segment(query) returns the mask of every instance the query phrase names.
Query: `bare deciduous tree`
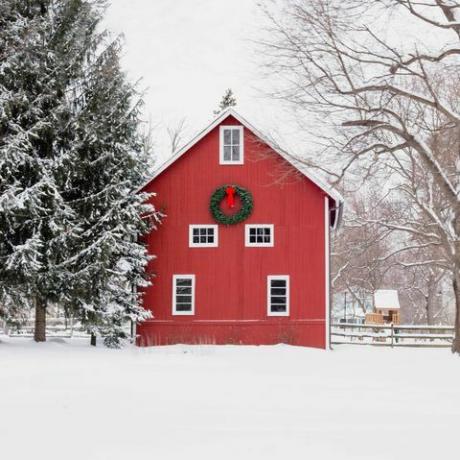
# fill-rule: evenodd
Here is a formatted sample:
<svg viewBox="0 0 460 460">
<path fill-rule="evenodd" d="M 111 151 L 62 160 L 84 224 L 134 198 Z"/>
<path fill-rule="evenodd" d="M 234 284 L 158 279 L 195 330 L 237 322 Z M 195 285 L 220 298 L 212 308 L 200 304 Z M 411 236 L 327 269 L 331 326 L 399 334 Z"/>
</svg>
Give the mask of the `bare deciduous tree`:
<svg viewBox="0 0 460 460">
<path fill-rule="evenodd" d="M 377 289 L 396 289 L 401 295 L 402 316 L 406 322 L 414 323 L 438 324 L 446 321 L 448 314 L 444 300 L 445 292 L 441 288 L 449 279 L 449 271 L 435 263 L 429 264 L 429 260 L 434 261 L 440 258 L 436 246 L 421 247 L 415 238 L 406 232 L 388 228 L 387 222 L 405 222 L 405 202 L 385 199 L 387 192 L 381 196 L 378 191 L 368 188 L 357 193 L 345 194 L 348 210 L 341 227 L 335 236 L 332 258 L 332 285 L 334 294 L 347 292 L 355 305 L 359 306 L 363 313 L 366 313 L 366 307 Z"/>
<path fill-rule="evenodd" d="M 342 292 L 347 292 L 354 303 L 359 306 L 364 315 L 367 311 L 366 300 L 373 297 L 375 290 L 385 288 L 385 276 L 390 263 L 385 256 L 391 251 L 390 239 L 391 231 L 381 226 L 365 221 L 372 216 L 376 219 L 381 216 L 375 212 L 380 210 L 374 207 L 376 195 L 372 193 L 363 193 L 348 197 L 348 212 L 341 227 L 336 234 L 332 254 L 332 286 L 335 293 Z"/>
<path fill-rule="evenodd" d="M 390 230 L 410 234 L 409 250 L 414 251 L 433 246 L 435 259 L 417 261 L 417 265 L 437 266 L 450 272 L 456 302 L 455 337 L 451 350 L 460 354 L 460 109 L 457 88 L 460 82 L 460 2 L 453 0 L 425 0 L 421 2 L 410 0 L 285 0 L 265 9 L 273 27 L 265 48 L 271 55 L 270 66 L 286 77 L 278 95 L 294 105 L 300 115 L 305 115 L 321 148 L 321 167 L 325 169 L 329 159 L 333 161 L 335 180 L 339 181 L 348 174 L 358 174 L 363 178 L 376 176 L 382 167 L 390 177 L 385 187 L 410 201 L 403 219 L 374 222 Z"/>
<path fill-rule="evenodd" d="M 181 118 L 176 125 L 167 127 L 167 132 L 169 137 L 170 143 L 170 153 L 172 154 L 177 151 L 180 146 L 182 145 L 185 132 L 187 129 L 186 118 Z"/>
<path fill-rule="evenodd" d="M 402 281 L 405 282 L 405 287 L 401 292 L 403 301 L 410 309 L 411 320 L 416 323 L 421 323 L 430 325 L 443 324 L 449 319 L 448 305 L 445 304 L 443 285 L 445 281 L 448 281 L 446 271 L 438 267 L 434 266 L 423 265 L 404 270 L 405 276 Z"/>
</svg>

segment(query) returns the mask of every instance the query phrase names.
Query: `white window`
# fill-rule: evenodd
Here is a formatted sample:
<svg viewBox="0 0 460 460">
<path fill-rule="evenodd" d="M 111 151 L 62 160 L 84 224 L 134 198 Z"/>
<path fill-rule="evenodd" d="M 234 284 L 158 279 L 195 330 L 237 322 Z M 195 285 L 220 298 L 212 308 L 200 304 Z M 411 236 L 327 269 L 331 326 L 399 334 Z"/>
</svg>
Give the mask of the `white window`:
<svg viewBox="0 0 460 460">
<path fill-rule="evenodd" d="M 245 226 L 245 245 L 248 247 L 274 247 L 274 224 L 250 224 Z"/>
<path fill-rule="evenodd" d="M 267 312 L 268 316 L 289 316 L 289 275 L 272 275 L 267 277 Z"/>
<path fill-rule="evenodd" d="M 173 315 L 194 315 L 195 305 L 195 275 L 173 275 Z"/>
<path fill-rule="evenodd" d="M 218 247 L 218 225 L 189 225 L 189 247 Z"/>
<path fill-rule="evenodd" d="M 235 164 L 239 165 L 244 163 L 244 154 L 243 131 L 243 126 L 220 126 L 220 164 L 228 164 L 230 165 Z"/>
</svg>

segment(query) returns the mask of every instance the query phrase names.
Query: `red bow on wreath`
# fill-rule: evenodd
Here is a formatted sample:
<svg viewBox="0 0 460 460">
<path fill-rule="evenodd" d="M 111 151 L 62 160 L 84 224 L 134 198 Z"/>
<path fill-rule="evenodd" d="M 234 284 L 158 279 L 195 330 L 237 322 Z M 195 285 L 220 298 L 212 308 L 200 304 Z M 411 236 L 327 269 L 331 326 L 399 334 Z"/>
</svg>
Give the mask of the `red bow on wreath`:
<svg viewBox="0 0 460 460">
<path fill-rule="evenodd" d="M 227 203 L 230 208 L 233 208 L 235 205 L 235 195 L 236 191 L 234 187 L 232 186 L 228 186 L 226 189 L 226 195 Z"/>
</svg>

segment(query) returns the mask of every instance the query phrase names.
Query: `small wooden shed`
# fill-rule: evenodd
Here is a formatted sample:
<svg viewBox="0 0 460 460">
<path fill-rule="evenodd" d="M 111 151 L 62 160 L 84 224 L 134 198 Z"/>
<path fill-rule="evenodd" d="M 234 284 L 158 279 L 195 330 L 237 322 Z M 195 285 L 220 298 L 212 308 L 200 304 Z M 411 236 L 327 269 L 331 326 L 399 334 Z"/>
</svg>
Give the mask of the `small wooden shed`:
<svg viewBox="0 0 460 460">
<path fill-rule="evenodd" d="M 374 294 L 374 312 L 366 314 L 366 324 L 400 324 L 400 304 L 397 290 L 376 290 Z"/>
</svg>

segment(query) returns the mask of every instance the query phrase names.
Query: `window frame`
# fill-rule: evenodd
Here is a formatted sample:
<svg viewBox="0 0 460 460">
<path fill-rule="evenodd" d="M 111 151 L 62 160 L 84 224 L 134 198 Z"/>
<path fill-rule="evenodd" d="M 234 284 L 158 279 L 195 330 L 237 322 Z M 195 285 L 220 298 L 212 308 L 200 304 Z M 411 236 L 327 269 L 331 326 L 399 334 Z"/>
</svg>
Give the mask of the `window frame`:
<svg viewBox="0 0 460 460">
<path fill-rule="evenodd" d="M 275 240 L 274 229 L 274 224 L 245 224 L 245 247 L 274 247 Z M 250 243 L 250 228 L 270 228 L 270 243 Z"/>
<path fill-rule="evenodd" d="M 177 316 L 191 316 L 195 315 L 195 274 L 174 274 L 172 282 L 172 315 Z M 177 305 L 176 299 L 177 295 L 177 279 L 189 279 L 192 281 L 191 286 L 191 311 L 179 311 L 176 309 Z"/>
<path fill-rule="evenodd" d="M 189 224 L 189 248 L 203 248 L 218 247 L 218 225 L 214 224 Z M 213 228 L 214 232 L 214 243 L 193 243 L 193 229 L 201 229 L 203 228 Z"/>
<path fill-rule="evenodd" d="M 244 127 L 240 125 L 220 125 L 219 148 L 219 163 L 222 165 L 244 165 Z M 239 143 L 240 151 L 240 159 L 237 161 L 231 161 L 233 160 L 228 161 L 224 160 L 224 132 L 226 129 L 230 129 L 234 130 L 238 129 L 240 132 L 240 145 Z M 229 144 L 232 146 L 234 144 Z"/>
<path fill-rule="evenodd" d="M 267 316 L 282 316 L 286 317 L 290 316 L 290 275 L 267 275 Z M 271 284 L 272 280 L 282 280 L 286 281 L 286 312 L 275 312 L 271 311 Z"/>
</svg>

